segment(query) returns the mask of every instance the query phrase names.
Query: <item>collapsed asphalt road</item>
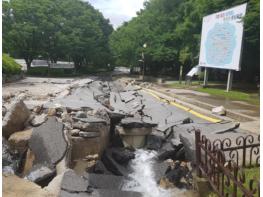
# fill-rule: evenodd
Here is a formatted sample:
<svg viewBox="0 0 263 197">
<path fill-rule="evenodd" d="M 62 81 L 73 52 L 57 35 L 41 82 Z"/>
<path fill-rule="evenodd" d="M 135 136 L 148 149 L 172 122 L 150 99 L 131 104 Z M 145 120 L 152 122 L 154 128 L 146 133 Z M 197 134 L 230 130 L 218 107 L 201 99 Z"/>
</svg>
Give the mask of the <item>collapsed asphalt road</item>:
<svg viewBox="0 0 263 197">
<path fill-rule="evenodd" d="M 229 121 L 222 121 L 218 123 L 214 123 L 196 116 L 182 109 L 159 100 L 141 87 L 134 81 L 113 80 L 109 77 L 95 77 L 82 79 L 25 79 L 22 83 L 10 84 L 4 89 L 3 100 L 3 173 L 10 179 L 18 180 L 16 176 L 23 178 L 40 186 L 45 189 L 33 188 L 43 196 L 156 196 L 156 192 L 160 196 L 185 196 L 180 188 L 192 190 L 192 164 L 195 160 L 194 130 L 199 129 L 210 138 L 224 138 L 228 136 L 234 136 L 247 133 L 237 128 L 239 124 Z M 144 161 L 152 164 L 145 167 L 148 174 L 142 175 L 142 179 L 135 179 L 133 175 L 138 174 Z M 155 195 L 151 193 L 152 189 L 156 189 Z M 143 184 L 145 182 L 151 182 L 151 185 Z M 13 94 L 19 89 L 20 94 Z M 30 184 L 23 179 L 25 185 Z M 149 159 L 147 155 L 153 155 Z"/>
</svg>

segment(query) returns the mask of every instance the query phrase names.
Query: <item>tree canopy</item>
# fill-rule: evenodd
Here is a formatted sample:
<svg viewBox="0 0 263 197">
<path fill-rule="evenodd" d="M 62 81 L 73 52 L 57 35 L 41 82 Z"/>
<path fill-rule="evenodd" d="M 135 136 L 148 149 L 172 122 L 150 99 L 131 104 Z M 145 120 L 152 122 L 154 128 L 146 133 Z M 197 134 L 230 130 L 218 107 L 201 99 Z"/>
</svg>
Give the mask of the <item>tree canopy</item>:
<svg viewBox="0 0 263 197">
<path fill-rule="evenodd" d="M 111 61 L 111 57 L 108 42 L 108 36 L 112 33 L 113 29 L 108 20 L 104 18 L 100 12 L 92 7 L 89 3 L 78 0 L 10 0 L 9 2 L 5 1 L 3 3 L 3 51 L 17 57 L 24 58 L 29 68 L 33 59 L 41 57 L 54 62 L 58 60 L 67 60 L 74 61 L 77 68 L 86 65 L 106 65 Z"/>
<path fill-rule="evenodd" d="M 79 68 L 84 65 L 106 65 L 114 60 L 116 65 L 123 66 L 138 66 L 143 52 L 148 74 L 173 74 L 178 75 L 180 66 L 184 66 L 184 73 L 188 71 L 191 67 L 198 64 L 201 32 L 202 24 L 202 18 L 207 15 L 244 3 L 245 0 L 149 0 L 144 2 L 144 9 L 137 12 L 137 16 L 114 31 L 108 20 L 104 18 L 102 14 L 91 6 L 88 2 L 79 0 L 12 0 L 8 1 L 3 1 L 3 51 L 17 57 L 25 59 L 29 68 L 33 59 L 41 57 L 54 62 L 58 60 L 67 60 L 74 61 L 76 67 Z M 236 76 L 245 80 L 253 80 L 254 76 L 259 76 L 260 58 L 259 54 L 260 46 L 259 38 L 260 26 L 259 24 L 260 18 L 259 12 L 260 0 L 250 0 L 248 4 L 247 13 L 244 19 L 244 38 L 241 71 Z M 142 47 L 144 43 L 148 44 L 146 48 Z"/>
<path fill-rule="evenodd" d="M 110 38 L 110 46 L 114 56 L 117 65 L 130 66 L 130 65 L 137 66 L 141 57 L 141 53 L 144 52 L 148 73 L 156 74 L 165 73 L 174 73 L 178 75 L 180 66 L 184 66 L 184 72 L 186 72 L 193 66 L 198 64 L 202 22 L 202 18 L 207 15 L 244 3 L 243 0 L 163 0 L 149 0 L 144 3 L 144 9 L 139 11 L 136 16 L 130 21 L 125 23 L 115 31 L 112 34 Z M 247 13 L 244 22 L 244 40 L 242 60 L 242 71 L 239 75 L 245 80 L 252 80 L 255 75 L 259 75 L 259 32 L 260 28 L 259 23 L 259 0 L 250 0 L 248 4 Z M 144 43 L 147 43 L 147 48 L 142 47 Z"/>
</svg>

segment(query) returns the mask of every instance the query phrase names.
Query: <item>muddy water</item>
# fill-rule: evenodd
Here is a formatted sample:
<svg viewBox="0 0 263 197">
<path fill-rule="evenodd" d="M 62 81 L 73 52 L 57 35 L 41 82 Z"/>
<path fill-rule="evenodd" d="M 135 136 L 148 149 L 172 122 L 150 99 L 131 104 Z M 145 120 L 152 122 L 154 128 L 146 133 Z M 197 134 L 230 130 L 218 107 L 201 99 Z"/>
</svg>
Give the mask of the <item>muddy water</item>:
<svg viewBox="0 0 263 197">
<path fill-rule="evenodd" d="M 154 177 L 155 175 L 153 169 L 153 164 L 154 164 L 157 153 L 154 151 L 150 151 L 139 149 L 140 150 L 136 150 L 135 155 L 136 153 L 135 159 L 132 160 L 130 164 L 133 171 L 129 176 L 132 180 L 125 185 L 125 190 L 135 191 L 143 193 L 144 197 L 170 197 L 174 196 L 177 192 L 177 191 L 174 191 L 166 190 L 160 187 L 159 186 L 156 182 L 155 178 Z M 178 189 L 178 194 L 182 192 Z"/>
</svg>

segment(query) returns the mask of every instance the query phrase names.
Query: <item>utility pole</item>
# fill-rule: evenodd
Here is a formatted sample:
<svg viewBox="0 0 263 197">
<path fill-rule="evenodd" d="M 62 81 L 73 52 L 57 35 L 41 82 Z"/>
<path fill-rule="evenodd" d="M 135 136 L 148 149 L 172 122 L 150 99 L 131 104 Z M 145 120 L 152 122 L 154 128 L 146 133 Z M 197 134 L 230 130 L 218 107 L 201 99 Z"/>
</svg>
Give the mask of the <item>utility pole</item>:
<svg viewBox="0 0 263 197">
<path fill-rule="evenodd" d="M 143 67 L 142 74 L 143 76 L 142 77 L 143 82 L 145 78 L 145 68 L 146 70 L 145 65 L 145 60 L 144 51 L 142 51 L 142 55 Z M 147 45 L 145 42 L 143 45 L 143 49 L 144 47 L 146 50 Z"/>
<path fill-rule="evenodd" d="M 142 79 L 144 82 L 145 68 L 145 63 L 144 54 L 142 51 L 142 61 L 143 65 L 142 72 Z"/>
</svg>

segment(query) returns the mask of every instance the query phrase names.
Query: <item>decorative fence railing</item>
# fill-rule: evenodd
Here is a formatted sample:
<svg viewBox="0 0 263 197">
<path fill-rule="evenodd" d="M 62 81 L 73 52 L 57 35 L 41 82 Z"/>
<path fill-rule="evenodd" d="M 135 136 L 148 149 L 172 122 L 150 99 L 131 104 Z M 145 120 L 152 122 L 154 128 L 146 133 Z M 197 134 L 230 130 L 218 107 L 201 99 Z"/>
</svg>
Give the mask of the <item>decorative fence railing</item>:
<svg viewBox="0 0 263 197">
<path fill-rule="evenodd" d="M 237 137 L 236 139 L 232 140 L 228 138 L 222 140 L 216 139 L 218 140 L 210 141 L 205 135 L 201 135 L 200 129 L 195 131 L 196 149 L 196 158 L 197 174 L 199 177 L 203 177 L 207 178 L 213 190 L 221 197 L 235 197 L 239 196 L 246 197 L 251 197 L 260 196 L 260 187 L 259 180 L 256 180 L 254 177 L 247 181 L 245 170 L 250 169 L 255 169 L 259 167 L 260 149 L 260 136 L 256 137 L 256 138 L 251 135 Z"/>
</svg>

